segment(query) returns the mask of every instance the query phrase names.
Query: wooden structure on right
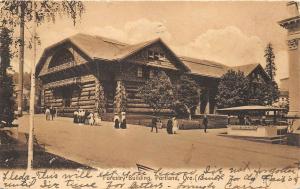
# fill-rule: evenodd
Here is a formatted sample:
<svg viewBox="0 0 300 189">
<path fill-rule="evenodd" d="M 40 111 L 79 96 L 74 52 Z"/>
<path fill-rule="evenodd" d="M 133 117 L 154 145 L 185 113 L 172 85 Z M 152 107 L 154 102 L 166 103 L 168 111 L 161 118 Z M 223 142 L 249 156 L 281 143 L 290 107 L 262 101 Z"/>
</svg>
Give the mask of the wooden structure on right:
<svg viewBox="0 0 300 189">
<path fill-rule="evenodd" d="M 285 109 L 281 108 L 266 106 L 261 106 L 254 105 L 250 106 L 245 106 L 226 108 L 216 110 L 222 114 L 227 114 L 228 116 L 227 136 L 245 139 L 251 139 L 257 141 L 261 141 L 273 143 L 280 142 L 280 143 L 284 140 L 286 140 L 286 135 L 289 129 L 288 127 L 288 123 L 285 118 L 284 113 Z"/>
</svg>

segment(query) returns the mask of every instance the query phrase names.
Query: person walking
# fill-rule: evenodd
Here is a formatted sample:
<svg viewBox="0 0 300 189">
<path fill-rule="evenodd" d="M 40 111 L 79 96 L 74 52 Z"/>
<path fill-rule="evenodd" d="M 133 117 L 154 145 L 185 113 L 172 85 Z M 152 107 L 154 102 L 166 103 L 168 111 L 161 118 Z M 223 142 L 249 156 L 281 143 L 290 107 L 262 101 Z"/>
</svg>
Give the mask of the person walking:
<svg viewBox="0 0 300 189">
<path fill-rule="evenodd" d="M 51 116 L 51 120 L 53 120 L 55 115 L 55 110 L 51 105 L 50 112 Z"/>
<path fill-rule="evenodd" d="M 173 117 L 172 122 L 172 126 L 173 134 L 177 134 L 178 130 L 178 122 L 176 118 L 177 117 Z"/>
<path fill-rule="evenodd" d="M 50 109 L 47 107 L 45 111 L 46 119 L 46 120 L 50 120 Z"/>
<path fill-rule="evenodd" d="M 73 123 L 78 123 L 78 119 L 79 113 L 76 109 L 73 114 Z"/>
<path fill-rule="evenodd" d="M 206 114 L 205 114 L 203 119 L 203 123 L 202 121 L 204 127 L 204 131 L 206 134 L 207 130 L 206 132 L 208 125 L 208 119 Z"/>
<path fill-rule="evenodd" d="M 156 133 L 158 133 L 157 122 L 157 118 L 155 117 L 152 118 L 151 127 L 151 132 L 153 132 L 153 128 L 155 127 L 156 131 Z"/>
</svg>

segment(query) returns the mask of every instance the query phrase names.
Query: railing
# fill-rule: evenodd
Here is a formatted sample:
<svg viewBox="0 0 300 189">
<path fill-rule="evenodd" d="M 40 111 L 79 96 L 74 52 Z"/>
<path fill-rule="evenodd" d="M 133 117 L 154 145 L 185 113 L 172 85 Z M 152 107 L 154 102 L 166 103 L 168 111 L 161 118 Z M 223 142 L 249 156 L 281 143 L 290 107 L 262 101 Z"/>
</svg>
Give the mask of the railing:
<svg viewBox="0 0 300 189">
<path fill-rule="evenodd" d="M 58 71 L 72 67 L 76 65 L 75 61 L 70 61 L 72 62 L 65 63 L 54 67 L 48 68 L 48 73 L 50 73 Z"/>
</svg>

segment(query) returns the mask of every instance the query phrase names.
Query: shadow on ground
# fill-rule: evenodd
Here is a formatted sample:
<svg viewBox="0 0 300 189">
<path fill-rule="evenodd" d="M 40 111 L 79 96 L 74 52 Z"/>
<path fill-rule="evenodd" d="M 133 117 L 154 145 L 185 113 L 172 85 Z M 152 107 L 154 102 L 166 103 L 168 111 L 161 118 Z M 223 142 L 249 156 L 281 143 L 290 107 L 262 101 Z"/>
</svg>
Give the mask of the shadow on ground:
<svg viewBox="0 0 300 189">
<path fill-rule="evenodd" d="M 11 137 L 9 131 L 0 131 L 0 169 L 25 169 L 27 166 L 27 161 L 28 149 L 27 142 L 25 143 L 22 141 L 17 140 Z M 51 153 L 45 151 L 44 146 L 39 144 L 35 140 L 34 145 L 34 153 L 33 168 L 36 169 L 42 168 L 61 169 L 75 169 L 79 168 L 88 169 L 92 169 L 91 167 L 69 160 Z"/>
</svg>

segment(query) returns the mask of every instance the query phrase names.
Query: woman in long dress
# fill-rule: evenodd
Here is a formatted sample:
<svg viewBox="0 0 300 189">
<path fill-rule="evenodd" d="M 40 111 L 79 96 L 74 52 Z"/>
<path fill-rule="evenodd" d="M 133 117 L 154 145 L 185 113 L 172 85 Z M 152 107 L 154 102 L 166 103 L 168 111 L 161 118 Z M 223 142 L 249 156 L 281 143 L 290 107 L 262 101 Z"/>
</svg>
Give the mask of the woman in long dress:
<svg viewBox="0 0 300 189">
<path fill-rule="evenodd" d="M 95 123 L 94 118 L 94 113 L 92 112 L 88 115 L 88 119 L 89 125 L 94 125 L 94 121 Z"/>
<path fill-rule="evenodd" d="M 172 125 L 172 120 L 170 117 L 167 122 L 167 129 L 166 127 L 167 131 L 168 134 L 173 134 L 172 128 L 173 124 Z"/>
<path fill-rule="evenodd" d="M 173 129 L 172 127 L 173 131 L 173 134 L 176 134 L 178 131 L 178 122 L 176 118 L 177 117 L 173 117 L 172 121 L 172 125 Z"/>
<path fill-rule="evenodd" d="M 116 129 L 120 129 L 119 128 L 120 120 L 119 122 L 120 119 L 118 115 L 116 114 L 115 113 L 114 120 L 114 126 Z"/>
</svg>

